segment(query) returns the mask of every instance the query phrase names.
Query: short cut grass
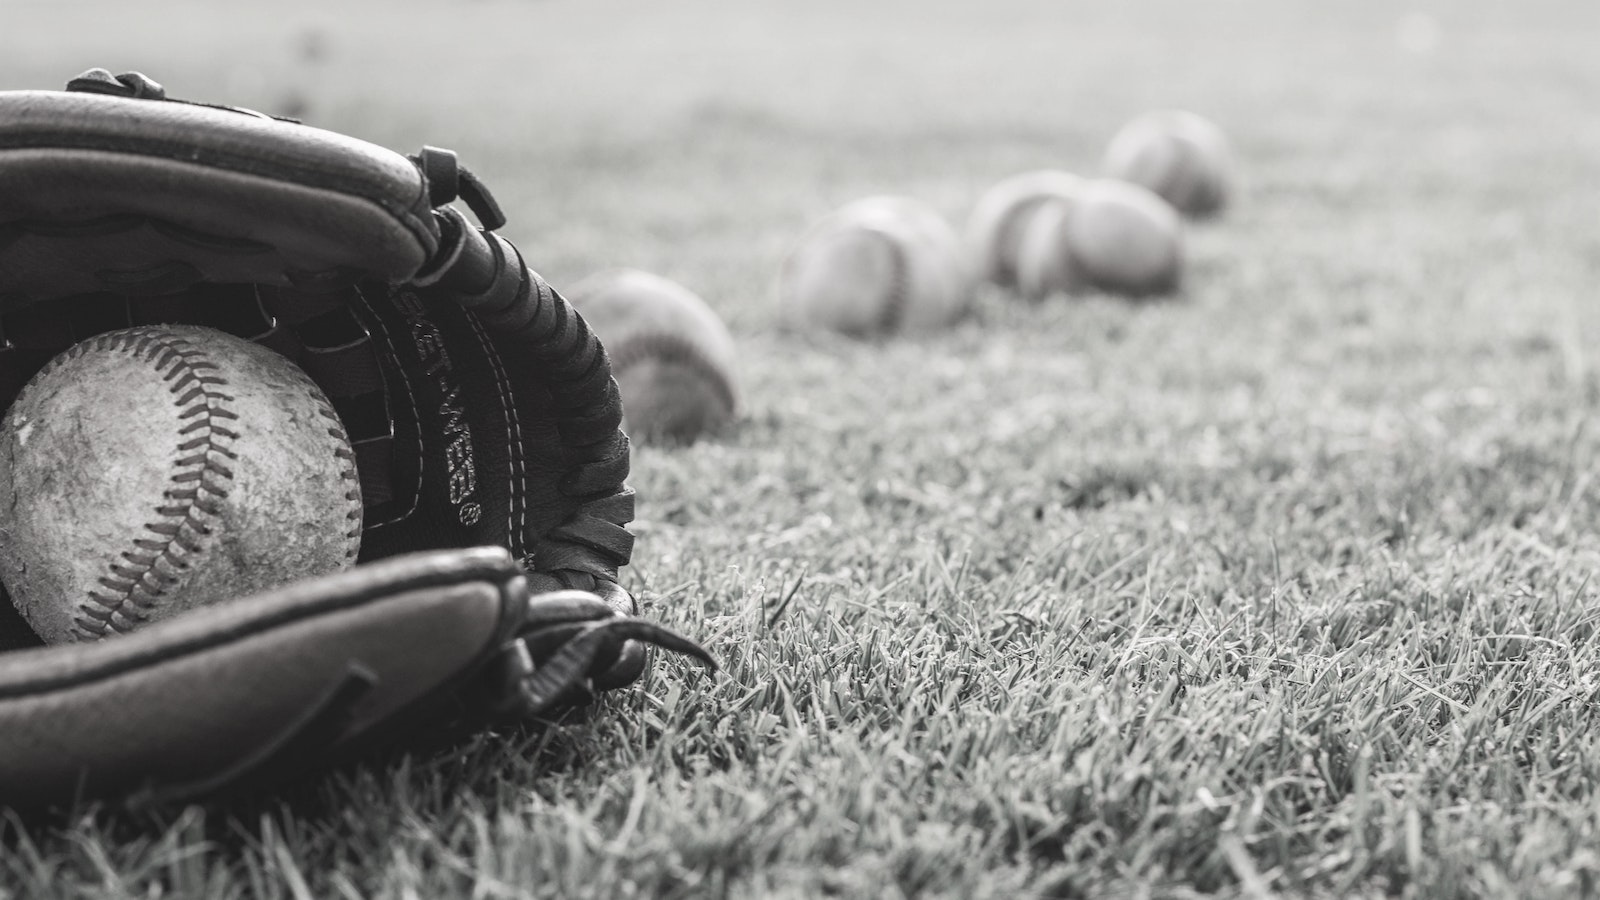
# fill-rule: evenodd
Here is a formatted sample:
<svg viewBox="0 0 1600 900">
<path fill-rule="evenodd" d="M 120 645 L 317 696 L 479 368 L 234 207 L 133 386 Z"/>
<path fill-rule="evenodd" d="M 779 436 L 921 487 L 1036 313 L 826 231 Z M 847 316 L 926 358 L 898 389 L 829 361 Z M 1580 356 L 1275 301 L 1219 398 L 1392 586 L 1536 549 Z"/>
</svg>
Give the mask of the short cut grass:
<svg viewBox="0 0 1600 900">
<path fill-rule="evenodd" d="M 511 216 L 506 232 L 556 286 L 618 264 L 660 271 L 706 297 L 741 338 L 748 418 L 725 439 L 635 455 L 639 547 L 625 580 L 656 618 L 706 640 L 726 669 L 715 679 L 665 657 L 642 684 L 555 728 L 479 736 L 457 751 L 398 754 L 245 804 L 212 803 L 133 817 L 90 807 L 63 821 L 0 818 L 0 897 L 950 897 L 1587 896 L 1600 878 L 1600 607 L 1591 577 L 1600 561 L 1596 374 L 1600 70 L 1584 1 L 1439 4 L 1433 26 L 1386 3 L 987 2 L 384 2 L 262 5 L 81 3 L 0 8 L 0 85 L 50 88 L 88 65 L 142 69 L 182 95 L 285 111 L 398 149 L 450 145 L 494 188 Z M 1106 141 L 1132 115 L 1174 105 L 1204 112 L 1234 139 L 1243 192 L 1220 220 L 1190 230 L 1186 285 L 1171 302 L 1057 297 L 1033 306 L 987 291 L 972 318 L 939 337 L 863 343 L 778 330 L 770 283 L 785 248 L 813 217 L 861 195 L 909 193 L 959 221 L 987 186 L 1016 172 L 1053 166 L 1092 175 Z"/>
</svg>

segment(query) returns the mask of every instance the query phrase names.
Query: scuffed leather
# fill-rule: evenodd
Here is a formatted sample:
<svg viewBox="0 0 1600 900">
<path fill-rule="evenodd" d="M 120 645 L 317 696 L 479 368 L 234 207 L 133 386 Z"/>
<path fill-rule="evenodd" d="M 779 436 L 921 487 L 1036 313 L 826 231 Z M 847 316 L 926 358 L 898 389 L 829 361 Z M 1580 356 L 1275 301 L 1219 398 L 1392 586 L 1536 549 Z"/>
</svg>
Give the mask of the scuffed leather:
<svg viewBox="0 0 1600 900">
<path fill-rule="evenodd" d="M 30 807 L 82 797 L 123 795 L 197 781 L 223 773 L 278 741 L 352 670 L 369 679 L 371 685 L 346 713 L 345 721 L 311 746 L 297 749 L 309 758 L 290 762 L 312 765 L 399 713 L 464 683 L 515 634 L 526 599 L 521 570 L 502 549 L 484 548 L 402 556 L 204 609 L 104 642 L 16 651 L 0 659 L 0 806 Z"/>
</svg>

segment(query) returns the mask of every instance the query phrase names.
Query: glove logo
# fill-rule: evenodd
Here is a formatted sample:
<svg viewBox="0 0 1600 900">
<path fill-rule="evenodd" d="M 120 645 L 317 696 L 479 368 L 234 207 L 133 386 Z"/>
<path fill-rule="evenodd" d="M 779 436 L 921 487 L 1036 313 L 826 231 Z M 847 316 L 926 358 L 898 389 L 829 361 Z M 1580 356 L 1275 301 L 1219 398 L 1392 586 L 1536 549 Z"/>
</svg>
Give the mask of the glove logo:
<svg viewBox="0 0 1600 900">
<path fill-rule="evenodd" d="M 445 455 L 449 501 L 455 510 L 458 521 L 464 526 L 476 525 L 482 519 L 482 506 L 473 498 L 477 490 L 477 469 L 472 431 L 463 399 L 461 386 L 457 381 L 441 330 L 427 316 L 424 304 L 414 292 L 396 292 L 395 305 L 404 315 L 423 370 L 440 397 L 438 411 L 446 440 Z"/>
<path fill-rule="evenodd" d="M 456 508 L 459 521 L 466 526 L 475 525 L 481 518 L 481 505 L 469 499 L 476 491 L 476 470 L 470 426 L 466 421 L 464 408 L 460 402 L 460 386 L 453 385 L 448 387 L 440 406 L 440 413 L 444 420 L 447 438 L 446 455 L 450 503 Z"/>
</svg>

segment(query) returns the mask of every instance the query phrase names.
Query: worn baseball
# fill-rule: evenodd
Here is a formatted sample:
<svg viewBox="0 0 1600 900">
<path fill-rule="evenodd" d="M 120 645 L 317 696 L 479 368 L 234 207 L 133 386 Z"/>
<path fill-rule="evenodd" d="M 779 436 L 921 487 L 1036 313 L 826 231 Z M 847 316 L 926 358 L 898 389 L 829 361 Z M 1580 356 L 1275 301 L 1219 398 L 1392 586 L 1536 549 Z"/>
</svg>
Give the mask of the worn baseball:
<svg viewBox="0 0 1600 900">
<path fill-rule="evenodd" d="M 1078 176 L 1059 170 L 1040 170 L 1012 176 L 997 183 L 981 196 L 968 221 L 966 237 L 969 260 L 973 271 L 984 280 L 1002 288 L 1018 288 L 1024 236 L 1033 220 L 1046 211 L 1070 206 L 1075 202 L 1083 182 Z"/>
<path fill-rule="evenodd" d="M 160 325 L 124 329 L 86 339 L 58 355 L 28 382 L 0 422 L 0 577 L 23 617 L 46 642 L 88 641 L 122 633 L 201 605 L 226 600 L 351 565 L 359 550 L 363 509 L 353 453 L 340 421 L 324 394 L 296 364 L 270 350 L 210 328 Z"/>
<path fill-rule="evenodd" d="M 1222 130 L 1210 120 L 1191 112 L 1179 110 L 1162 110 L 1145 114 L 1128 123 L 1114 137 L 1108 147 L 1104 162 L 1105 173 L 1110 177 L 1139 184 L 1152 190 L 1184 214 L 1193 217 L 1204 217 L 1218 213 L 1227 205 L 1232 189 L 1232 160 L 1228 141 Z"/>
<path fill-rule="evenodd" d="M 1141 186 L 1108 179 L 1088 182 L 1072 214 L 1066 217 L 1062 226 L 1071 260 L 1086 283 L 1105 291 L 1135 296 L 1170 292 L 1180 285 L 1183 266 L 1183 221 L 1170 204 Z"/>
<path fill-rule="evenodd" d="M 644 271 L 627 269 L 598 273 L 573 285 L 565 294 L 606 347 L 623 402 L 624 428 L 630 436 L 648 443 L 685 444 L 726 428 L 739 415 L 740 399 L 736 376 L 734 340 L 722 320 L 699 296 L 678 283 Z"/>
<path fill-rule="evenodd" d="M 802 328 L 820 328 L 860 337 L 931 331 L 949 324 L 968 311 L 974 283 L 957 234 L 938 213 L 915 199 L 900 197 L 870 197 L 844 206 L 816 223 L 797 243 L 780 269 L 777 291 L 781 313 L 786 323 Z"/>
</svg>

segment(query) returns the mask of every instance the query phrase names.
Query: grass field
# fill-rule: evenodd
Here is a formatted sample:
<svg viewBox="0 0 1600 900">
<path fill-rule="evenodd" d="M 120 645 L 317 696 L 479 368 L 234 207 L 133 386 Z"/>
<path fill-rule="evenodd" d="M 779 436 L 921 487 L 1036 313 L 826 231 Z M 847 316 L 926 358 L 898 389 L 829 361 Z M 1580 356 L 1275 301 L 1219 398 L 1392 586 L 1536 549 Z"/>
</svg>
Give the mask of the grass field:
<svg viewBox="0 0 1600 900">
<path fill-rule="evenodd" d="M 1600 68 L 1592 3 L 1429 3 L 1440 37 L 1430 53 L 1396 41 L 1404 8 L 1381 2 L 1050 2 L 506 0 L 324 4 L 219 13 L 224 4 L 0 1 L 0 87 L 54 87 L 88 65 L 142 69 L 181 95 L 281 110 L 406 151 L 428 142 L 458 149 L 509 209 L 507 233 L 557 287 L 609 265 L 641 266 L 686 283 L 726 317 L 744 345 L 749 417 L 722 441 L 635 454 L 639 546 L 625 579 L 660 620 L 704 639 L 726 667 L 716 679 L 671 658 L 584 720 L 346 771 L 248 806 L 205 805 L 135 817 L 90 808 L 64 822 L 0 819 L 0 897 L 792 897 L 1589 896 L 1600 884 L 1600 491 L 1596 488 L 1600 251 Z M 1114 128 L 1138 111 L 1189 106 L 1221 122 L 1235 141 L 1245 191 L 1227 218 L 1191 231 L 1189 282 L 1176 301 L 1141 305 L 1099 296 L 1028 306 L 986 293 L 971 320 L 938 337 L 871 344 L 780 332 L 769 287 L 784 250 L 811 218 L 866 193 L 911 193 L 960 222 L 984 186 L 1040 165 L 1091 173 Z"/>
</svg>

